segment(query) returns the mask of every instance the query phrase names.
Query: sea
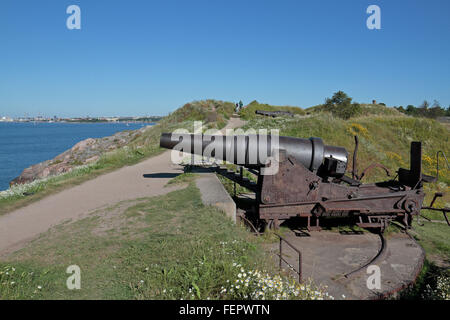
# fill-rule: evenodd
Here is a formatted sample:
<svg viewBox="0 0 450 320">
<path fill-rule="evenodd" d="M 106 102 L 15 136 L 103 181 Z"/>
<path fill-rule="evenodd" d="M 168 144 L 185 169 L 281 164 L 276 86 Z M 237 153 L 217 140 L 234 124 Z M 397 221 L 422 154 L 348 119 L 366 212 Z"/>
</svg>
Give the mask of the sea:
<svg viewBox="0 0 450 320">
<path fill-rule="evenodd" d="M 52 159 L 59 154 L 69 149 L 79 141 L 89 138 L 99 138 L 109 136 L 121 131 L 128 130 L 135 130 L 150 125 L 154 125 L 151 123 L 72 123 L 56 122 L 52 123 L 44 122 L 0 122 L 0 191 L 5 190 L 9 188 L 9 182 L 21 174 L 24 169 L 32 165 L 43 161 Z"/>
</svg>

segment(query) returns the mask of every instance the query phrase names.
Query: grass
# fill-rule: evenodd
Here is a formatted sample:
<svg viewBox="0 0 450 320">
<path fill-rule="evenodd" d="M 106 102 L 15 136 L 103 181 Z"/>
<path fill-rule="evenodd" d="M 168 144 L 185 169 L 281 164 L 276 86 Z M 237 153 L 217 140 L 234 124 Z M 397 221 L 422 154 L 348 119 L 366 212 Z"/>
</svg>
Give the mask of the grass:
<svg viewBox="0 0 450 320">
<path fill-rule="evenodd" d="M 245 274 L 266 281 L 283 282 L 286 287 L 293 287 L 292 295 L 301 296 L 315 298 L 312 287 L 301 290 L 290 282 L 274 274 L 271 262 L 264 256 L 259 240 L 231 222 L 220 210 L 202 205 L 199 190 L 191 183 L 187 188 L 162 196 L 123 202 L 103 211 L 98 211 L 86 218 L 51 229 L 25 248 L 15 253 L 0 263 L 0 299 L 207 299 L 229 299 L 249 297 L 250 292 L 230 288 Z M 67 275 L 66 270 L 69 265 L 79 265 L 81 272 L 81 290 L 68 290 L 66 286 Z M 259 278 L 255 272 L 264 269 L 268 272 L 260 272 Z M 256 287 L 256 281 L 249 281 Z"/>
<path fill-rule="evenodd" d="M 224 186 L 227 192 L 232 196 L 244 193 L 251 193 L 252 191 L 226 178 L 219 174 L 215 174 Z M 222 166 L 227 168 L 228 172 L 229 171 L 239 172 L 238 166 L 233 164 L 228 163 L 224 163 Z M 250 181 L 257 182 L 257 180 L 256 176 L 250 173 L 246 170 L 243 170 L 243 176 L 244 178 L 248 178 Z"/>
<path fill-rule="evenodd" d="M 401 292 L 398 298 L 402 300 L 450 300 L 450 273 L 448 269 L 437 266 L 432 262 L 425 260 L 423 268 L 417 278 L 415 285 Z"/>
<path fill-rule="evenodd" d="M 266 104 L 262 104 L 256 101 L 253 101 L 248 105 L 240 110 L 239 114 L 242 119 L 247 120 L 258 118 L 262 118 L 266 116 L 256 115 L 255 112 L 256 110 L 273 111 L 288 111 L 296 115 L 304 115 L 307 113 L 303 109 L 293 106 L 275 106 Z"/>
<path fill-rule="evenodd" d="M 162 121 L 173 123 L 180 123 L 188 120 L 195 121 L 202 121 L 208 125 L 208 128 L 215 128 L 220 129 L 224 127 L 231 116 L 234 112 L 235 107 L 234 103 L 215 100 L 211 100 L 194 101 L 186 104 L 172 113 Z"/>
<path fill-rule="evenodd" d="M 176 191 L 164 196 L 144 200 L 125 208 L 122 212 L 103 214 L 99 213 L 95 215 L 48 232 L 30 246 L 16 253 L 7 264 L 15 267 L 17 272 L 24 275 L 24 283 L 17 279 L 15 290 L 6 292 L 3 285 L 0 290 L 0 298 L 32 298 L 131 299 L 191 298 L 189 291 L 194 285 L 198 287 L 200 296 L 214 295 L 220 290 L 219 283 L 224 283 L 233 262 L 248 264 L 257 261 L 258 255 L 255 244 L 247 241 L 247 235 L 229 222 L 220 211 L 202 205 L 198 190 L 191 186 L 181 191 Z M 68 265 L 79 265 L 82 272 L 82 290 L 71 291 L 66 288 L 65 283 L 68 275 L 64 272 Z M 239 242 L 239 252 L 235 256 L 234 247 L 223 248 L 220 242 L 230 242 L 234 240 Z M 43 289 L 34 293 L 39 285 Z M 100 225 L 105 226 L 103 231 L 98 229 Z M 33 271 L 32 277 L 26 275 Z"/>
<path fill-rule="evenodd" d="M 435 120 L 402 116 L 373 115 L 345 120 L 337 119 L 326 113 L 319 113 L 306 118 L 277 118 L 273 119 L 255 118 L 251 120 L 244 126 L 244 130 L 250 128 L 279 129 L 282 135 L 306 138 L 311 137 L 321 137 L 326 144 L 346 147 L 349 153 L 348 172 L 352 166 L 352 155 L 354 148 L 354 134 L 358 135 L 360 139 L 358 155 L 358 165 L 359 173 L 373 162 L 378 162 L 389 168 L 394 175 L 396 170 L 400 167 L 409 168 L 410 141 L 422 141 L 423 153 L 423 170 L 425 174 L 436 176 L 436 154 L 438 150 L 450 151 L 450 134 L 447 128 Z M 437 261 L 446 261 L 447 266 L 449 265 L 450 249 L 450 240 L 449 227 L 445 224 L 425 222 L 425 227 L 415 225 L 420 244 L 424 247 L 430 262 Z M 425 184 L 424 189 L 426 193 L 425 204 L 429 204 L 435 192 L 443 192 L 444 196 L 436 201 L 435 207 L 450 206 L 450 170 L 441 169 L 439 183 Z M 377 169 L 368 173 L 363 181 L 367 183 L 389 179 L 381 170 Z M 422 214 L 432 219 L 444 220 L 442 213 L 423 210 Z"/>
<path fill-rule="evenodd" d="M 438 265 L 445 266 L 450 266 L 450 228 L 447 224 L 441 223 L 435 223 L 424 221 L 423 218 L 421 222 L 423 226 L 418 225 L 417 222 L 413 223 L 414 231 L 418 234 L 414 237 L 424 249 L 429 260 L 437 262 Z"/>
<path fill-rule="evenodd" d="M 361 108 L 361 114 L 366 115 L 364 116 L 370 115 L 385 116 L 389 117 L 390 116 L 404 116 L 404 114 L 393 108 L 377 104 L 365 104 L 360 104 Z M 325 105 L 318 105 L 305 109 L 305 112 L 309 114 L 320 114 L 326 112 L 327 106 Z"/>
<path fill-rule="evenodd" d="M 189 183 L 193 181 L 198 175 L 194 173 L 189 172 L 185 172 L 185 173 L 179 175 L 174 178 L 170 179 L 167 185 L 174 185 L 178 184 Z"/>
</svg>

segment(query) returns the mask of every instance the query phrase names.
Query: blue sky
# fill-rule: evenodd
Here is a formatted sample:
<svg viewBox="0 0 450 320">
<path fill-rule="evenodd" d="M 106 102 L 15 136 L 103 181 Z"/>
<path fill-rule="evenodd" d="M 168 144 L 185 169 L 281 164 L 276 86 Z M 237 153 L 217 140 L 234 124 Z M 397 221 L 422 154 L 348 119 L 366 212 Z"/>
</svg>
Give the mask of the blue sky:
<svg viewBox="0 0 450 320">
<path fill-rule="evenodd" d="M 376 0 L 313 1 L 257 0 L 183 0 L 145 1 L 61 0 L 45 1 L 1 0 L 0 5 L 0 115 L 17 116 L 29 115 L 62 116 L 164 115 L 189 101 L 210 98 L 247 103 L 255 99 L 266 103 L 306 107 L 318 104 L 338 90 L 343 90 L 359 102 L 377 101 L 392 105 L 420 104 L 424 99 L 440 101 L 443 106 L 450 105 L 450 1 Z M 81 7 L 81 30 L 67 30 L 66 25 L 66 8 L 73 3 Z M 369 30 L 366 26 L 366 7 L 376 3 L 381 9 L 381 30 Z"/>
</svg>

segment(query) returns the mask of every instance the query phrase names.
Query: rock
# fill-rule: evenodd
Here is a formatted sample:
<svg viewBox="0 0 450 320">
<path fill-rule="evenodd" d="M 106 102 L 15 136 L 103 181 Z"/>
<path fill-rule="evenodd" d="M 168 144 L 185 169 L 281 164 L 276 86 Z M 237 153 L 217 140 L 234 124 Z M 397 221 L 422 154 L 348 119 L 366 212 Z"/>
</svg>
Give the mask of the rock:
<svg viewBox="0 0 450 320">
<path fill-rule="evenodd" d="M 17 184 L 22 184 L 31 182 L 39 178 L 43 175 L 46 168 L 50 165 L 51 161 L 48 161 L 48 160 L 41 163 L 32 166 L 28 168 L 24 169 L 20 176 L 16 178 L 10 182 L 10 186 Z"/>
<path fill-rule="evenodd" d="M 88 138 L 88 139 L 78 142 L 77 144 L 73 146 L 71 150 L 74 151 L 83 151 L 89 146 L 95 143 L 96 141 L 96 140 L 92 138 Z"/>
<path fill-rule="evenodd" d="M 85 160 L 85 163 L 90 163 L 95 162 L 100 158 L 97 154 L 96 156 L 91 157 Z"/>
<path fill-rule="evenodd" d="M 39 178 L 45 178 L 49 176 L 51 171 L 50 172 L 50 167 L 45 168 L 39 175 L 38 173 Z"/>
</svg>

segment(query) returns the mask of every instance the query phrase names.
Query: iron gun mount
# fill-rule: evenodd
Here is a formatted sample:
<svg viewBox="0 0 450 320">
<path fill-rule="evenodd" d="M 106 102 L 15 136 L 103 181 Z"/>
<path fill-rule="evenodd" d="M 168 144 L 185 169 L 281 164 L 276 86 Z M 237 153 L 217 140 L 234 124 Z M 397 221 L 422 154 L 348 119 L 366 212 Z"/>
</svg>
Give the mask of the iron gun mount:
<svg viewBox="0 0 450 320">
<path fill-rule="evenodd" d="M 421 142 L 412 142 L 410 154 L 410 169 L 399 168 L 397 176 L 393 179 L 364 185 L 361 180 L 368 170 L 378 167 L 383 168 L 389 176 L 389 170 L 382 165 L 374 163 L 358 176 L 357 169 L 357 154 L 358 140 L 355 136 L 356 144 L 351 175 L 347 176 L 348 153 L 345 148 L 325 145 L 320 138 L 303 139 L 283 136 L 276 137 L 255 135 L 227 136 L 210 136 L 199 134 L 178 134 L 162 133 L 159 146 L 170 149 L 174 149 L 227 161 L 243 167 L 255 175 L 255 183 L 244 177 L 241 171 L 240 176 L 220 168 L 215 168 L 218 173 L 255 192 L 257 217 L 266 222 L 269 227 L 277 228 L 282 221 L 295 217 L 302 217 L 307 219 L 308 230 L 320 230 L 319 220 L 328 217 L 348 217 L 364 228 L 378 228 L 383 231 L 391 220 L 399 220 L 409 229 L 413 215 L 419 215 L 424 198 L 423 183 L 436 181 L 436 178 L 422 174 L 422 153 Z M 271 174 L 265 174 L 268 168 L 278 168 Z"/>
</svg>

